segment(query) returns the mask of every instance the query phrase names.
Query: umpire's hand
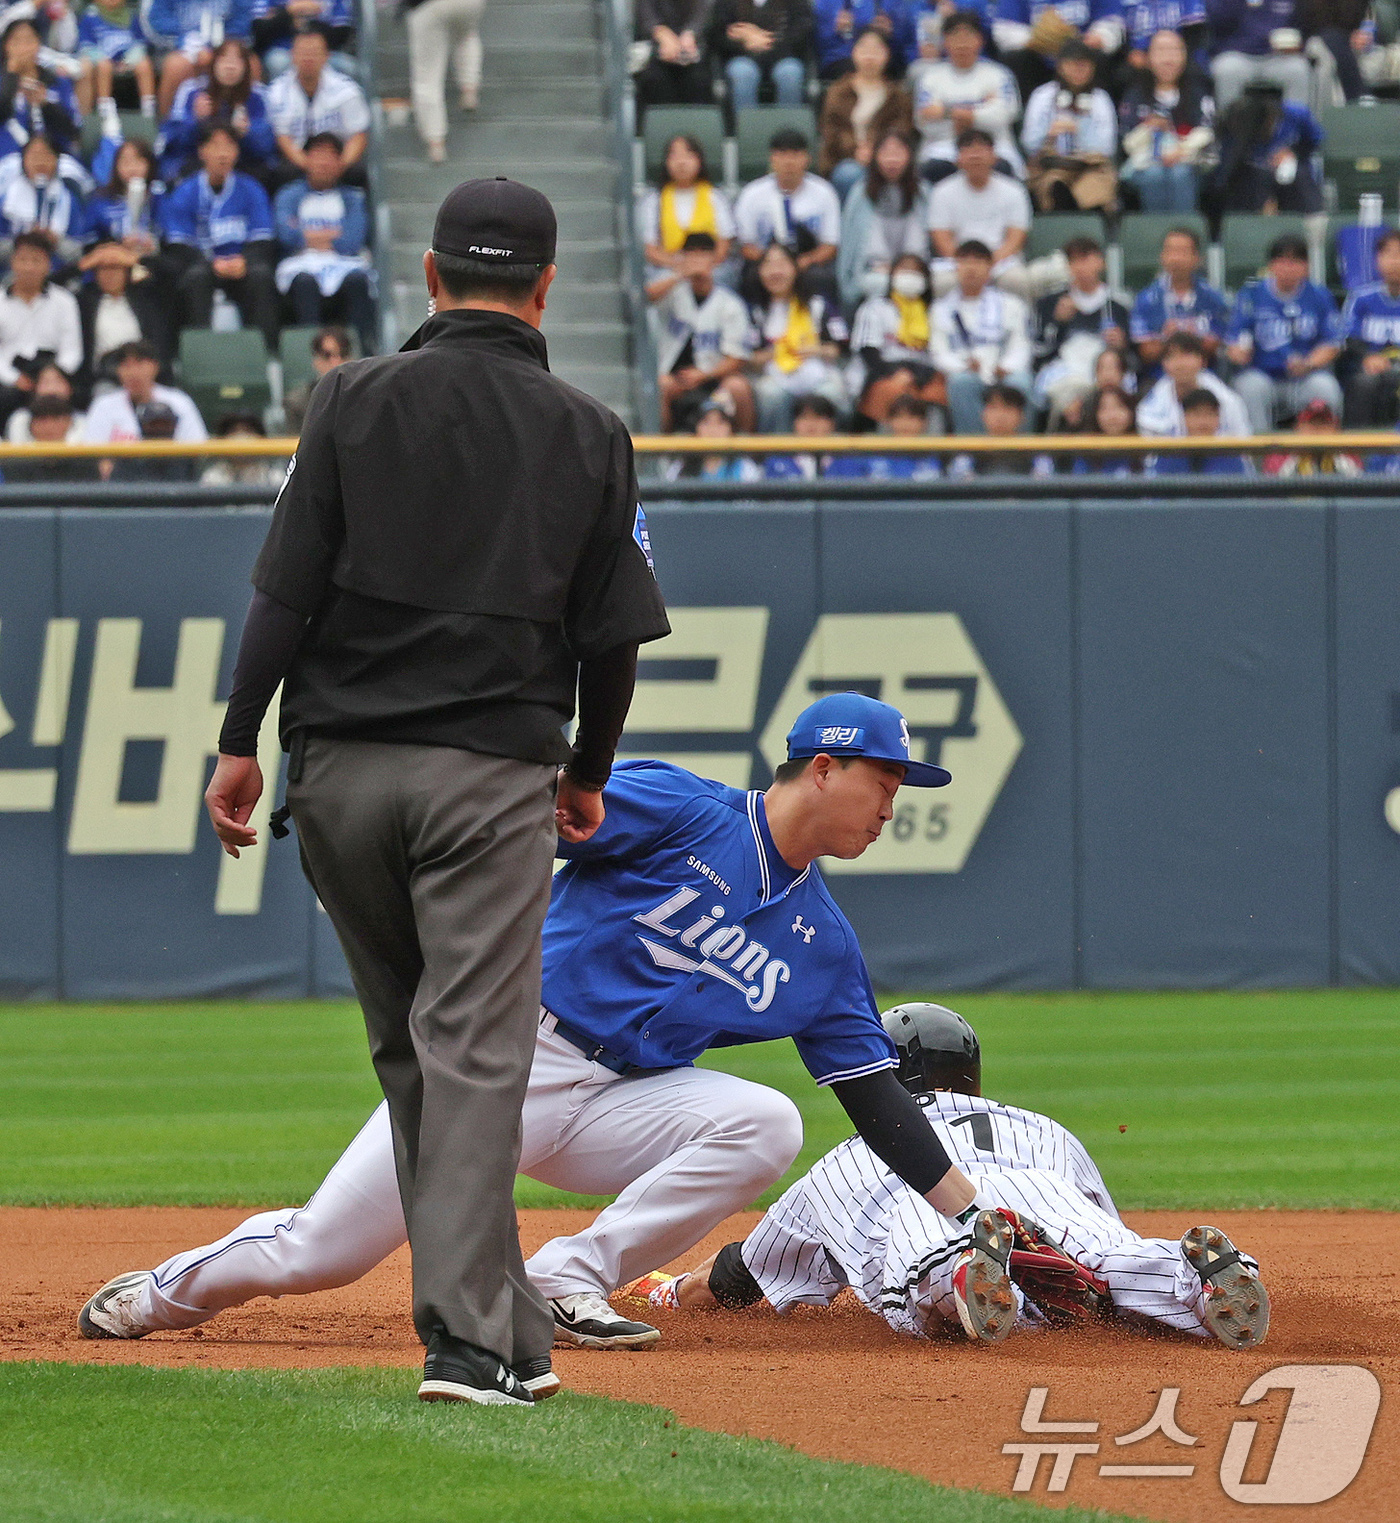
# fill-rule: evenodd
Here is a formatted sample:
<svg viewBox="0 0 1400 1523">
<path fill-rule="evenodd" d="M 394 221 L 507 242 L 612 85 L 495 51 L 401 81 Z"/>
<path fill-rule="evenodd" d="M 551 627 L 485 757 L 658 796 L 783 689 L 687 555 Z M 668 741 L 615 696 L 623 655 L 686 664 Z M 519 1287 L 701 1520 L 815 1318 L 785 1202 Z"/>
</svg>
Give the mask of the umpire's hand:
<svg viewBox="0 0 1400 1523">
<path fill-rule="evenodd" d="M 588 840 L 603 822 L 605 811 L 602 790 L 585 787 L 562 768 L 558 776 L 555 815 L 557 833 L 564 841 L 578 843 Z"/>
<path fill-rule="evenodd" d="M 214 773 L 204 797 L 211 821 L 226 853 L 235 858 L 239 857 L 241 848 L 257 845 L 257 833 L 246 824 L 263 791 L 263 780 L 256 756 L 236 756 L 220 754 Z M 599 817 L 601 821 L 601 799 Z"/>
</svg>

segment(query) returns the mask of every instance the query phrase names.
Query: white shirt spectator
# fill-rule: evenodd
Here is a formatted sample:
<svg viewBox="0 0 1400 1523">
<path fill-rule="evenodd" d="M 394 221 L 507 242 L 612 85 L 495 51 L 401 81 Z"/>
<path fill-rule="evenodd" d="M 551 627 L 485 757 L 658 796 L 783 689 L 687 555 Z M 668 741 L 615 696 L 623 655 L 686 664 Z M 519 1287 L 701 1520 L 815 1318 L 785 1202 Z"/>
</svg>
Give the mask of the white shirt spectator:
<svg viewBox="0 0 1400 1523">
<path fill-rule="evenodd" d="M 780 189 L 772 173 L 748 184 L 739 195 L 735 208 L 735 220 L 740 242 L 764 248 L 775 240 L 790 245 L 797 227 L 805 228 L 819 244 L 840 245 L 841 205 L 837 193 L 829 181 L 809 172 L 796 190 L 789 195 Z"/>
<path fill-rule="evenodd" d="M 11 443 L 35 443 L 30 427 L 32 416 L 30 409 L 26 407 L 15 410 L 10 417 L 5 427 L 5 440 Z M 75 410 L 65 439 L 66 443 L 82 443 L 86 414 Z"/>
<path fill-rule="evenodd" d="M 68 291 L 51 282 L 30 302 L 18 297 L 7 287 L 0 297 L 0 381 L 11 386 L 16 378 L 15 360 L 19 358 L 31 359 L 41 350 L 51 351 L 61 369 L 72 375 L 82 366 L 83 350 L 80 315 L 76 300 Z"/>
<path fill-rule="evenodd" d="M 1074 97 L 1059 81 L 1051 81 L 1032 92 L 1026 108 L 1021 140 L 1027 154 L 1034 155 L 1043 150 L 1060 155 L 1098 154 L 1113 157 L 1117 149 L 1117 118 L 1112 100 L 1105 90 L 1095 89 Z M 1048 144 L 1049 129 L 1058 116 L 1072 117 L 1077 125 L 1074 133 L 1057 134 Z M 1087 104 L 1087 110 L 1079 110 L 1080 104 Z"/>
<path fill-rule="evenodd" d="M 994 255 L 1002 243 L 1009 228 L 1028 229 L 1031 221 L 1031 202 L 1025 189 L 1016 179 L 994 172 L 980 191 L 973 187 L 961 171 L 943 179 L 933 188 L 929 205 L 929 226 L 931 230 L 950 231 L 956 244 L 971 240 L 982 241 Z"/>
<path fill-rule="evenodd" d="M 638 235 L 644 247 L 659 245 L 661 241 L 660 216 L 661 192 L 653 187 L 644 195 L 637 212 Z M 716 239 L 732 239 L 735 235 L 734 211 L 724 193 L 712 185 L 710 189 L 710 198 L 715 224 Z M 694 212 L 697 195 L 695 186 L 687 190 L 678 188 L 673 191 L 675 214 L 682 228 L 689 226 Z"/>
<path fill-rule="evenodd" d="M 927 365 L 931 362 L 927 348 L 918 351 L 898 341 L 901 322 L 900 313 L 894 301 L 889 296 L 872 296 L 862 303 L 854 316 L 850 345 L 852 351 L 857 354 L 866 349 L 876 349 L 883 360 L 913 360 Z"/>
<path fill-rule="evenodd" d="M 1031 367 L 1031 340 L 1028 308 L 1021 298 L 988 285 L 978 297 L 968 299 L 956 288 L 934 304 L 930 314 L 930 347 L 933 365 L 947 376 L 967 371 L 969 355 L 976 359 L 979 376 L 988 385 L 1005 375 L 1027 374 Z"/>
<path fill-rule="evenodd" d="M 1145 435 L 1161 437 L 1184 437 L 1186 433 L 1184 414 L 1172 378 L 1163 375 L 1137 406 L 1137 420 L 1139 431 Z M 1240 396 L 1209 370 L 1203 370 L 1196 383 L 1197 387 L 1211 392 L 1220 403 L 1220 423 L 1217 437 L 1246 437 L 1252 433 L 1247 410 Z"/>
<path fill-rule="evenodd" d="M 1020 99 L 1014 77 L 1004 66 L 981 57 L 970 70 L 958 70 L 949 60 L 932 61 L 921 75 L 916 98 L 916 119 L 922 139 L 919 161 L 955 161 L 957 132 L 950 117 L 954 109 L 972 109 L 974 125 L 993 136 L 995 153 L 1022 174 L 1025 168 L 1011 128 L 1020 111 Z M 925 107 L 941 103 L 948 114 L 936 120 L 926 120 L 921 113 Z"/>
<path fill-rule="evenodd" d="M 322 71 L 314 97 L 308 98 L 294 70 L 289 70 L 277 78 L 267 89 L 267 108 L 275 133 L 302 145 L 316 133 L 330 132 L 345 140 L 356 134 L 369 131 L 370 113 L 366 98 L 358 83 L 328 65 Z"/>
<path fill-rule="evenodd" d="M 94 319 L 93 346 L 92 359 L 95 367 L 106 355 L 124 343 L 144 339 L 140 323 L 127 297 L 104 294 L 100 297 Z"/>
<path fill-rule="evenodd" d="M 131 398 L 123 387 L 106 393 L 94 400 L 88 412 L 84 436 L 85 442 L 98 444 L 141 439 L 141 430 Z M 174 438 L 180 442 L 205 440 L 208 436 L 203 420 L 193 400 L 183 391 L 157 384 L 152 389 L 151 401 L 165 404 L 174 412 L 177 422 Z"/>
<path fill-rule="evenodd" d="M 681 280 L 654 305 L 660 329 L 658 341 L 659 371 L 668 375 L 684 353 L 687 343 L 691 345 L 690 364 L 708 375 L 726 358 L 746 358 L 750 351 L 749 337 L 750 321 L 747 307 L 737 294 L 716 282 L 704 300 L 698 301 L 689 280 Z"/>
<path fill-rule="evenodd" d="M 853 319 L 850 344 L 852 357 L 846 372 L 847 389 L 854 398 L 861 395 L 869 379 L 864 351 L 876 350 L 881 361 L 913 363 L 930 366 L 931 358 L 927 345 L 917 350 L 900 341 L 901 314 L 893 299 L 887 296 L 871 296 L 861 303 Z"/>
</svg>

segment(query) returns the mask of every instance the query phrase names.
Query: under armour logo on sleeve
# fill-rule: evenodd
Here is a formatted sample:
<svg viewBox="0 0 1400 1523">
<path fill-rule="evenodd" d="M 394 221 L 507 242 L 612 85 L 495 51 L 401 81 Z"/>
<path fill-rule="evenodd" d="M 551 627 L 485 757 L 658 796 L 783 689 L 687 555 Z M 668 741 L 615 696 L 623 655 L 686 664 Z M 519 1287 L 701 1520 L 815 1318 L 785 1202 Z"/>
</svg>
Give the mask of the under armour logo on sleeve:
<svg viewBox="0 0 1400 1523">
<path fill-rule="evenodd" d="M 804 944 L 810 944 L 815 933 L 816 926 L 804 924 L 800 912 L 795 918 L 791 928 L 793 932 L 802 935 Z"/>
</svg>

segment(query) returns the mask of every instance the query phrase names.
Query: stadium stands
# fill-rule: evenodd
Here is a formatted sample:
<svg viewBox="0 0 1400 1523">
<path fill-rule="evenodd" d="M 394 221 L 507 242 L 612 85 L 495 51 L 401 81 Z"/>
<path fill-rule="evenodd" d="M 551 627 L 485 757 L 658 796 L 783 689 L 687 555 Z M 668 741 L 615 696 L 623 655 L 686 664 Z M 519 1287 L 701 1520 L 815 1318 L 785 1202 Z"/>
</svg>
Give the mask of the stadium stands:
<svg viewBox="0 0 1400 1523">
<path fill-rule="evenodd" d="M 1157 102 L 1156 163 L 1174 163 L 1172 144 L 1190 134 L 1199 176 L 1199 204 L 1176 211 L 1141 211 L 1130 180 L 1100 209 L 1102 181 L 1079 193 L 1094 165 L 1081 159 L 1054 193 L 1054 210 L 1031 215 L 1023 235 L 1002 180 L 988 188 L 986 244 L 995 264 L 977 319 L 986 331 L 963 334 L 967 358 L 935 364 L 928 334 L 940 330 L 932 301 L 954 302 L 953 258 L 936 259 L 920 222 L 929 183 L 943 183 L 957 165 L 929 158 L 905 172 L 907 151 L 892 146 L 889 170 L 881 159 L 883 138 L 864 142 L 862 163 L 882 165 L 844 195 L 837 288 L 824 246 L 833 241 L 817 195 L 795 178 L 781 196 L 773 235 L 795 255 L 802 275 L 792 295 L 773 296 L 746 231 L 749 259 L 724 248 L 734 231 L 730 209 L 745 187 L 767 173 L 776 132 L 797 129 L 816 155 L 818 115 L 825 92 L 843 71 L 819 20 L 815 50 L 807 54 L 807 105 L 732 106 L 723 69 L 713 67 L 713 105 L 635 104 L 641 130 L 633 159 L 639 242 L 647 247 L 646 296 L 665 306 L 668 416 L 677 430 L 690 431 L 714 395 L 778 385 L 800 400 L 806 375 L 830 402 L 835 372 L 845 380 L 840 429 L 881 432 L 895 396 L 916 397 L 934 432 L 950 431 L 947 384 L 974 362 L 988 384 L 1007 373 L 990 344 L 1009 329 L 998 308 L 1026 289 L 1033 309 L 1035 372 L 1026 427 L 1078 427 L 1077 395 L 1112 384 L 1141 399 L 1162 375 L 1162 342 L 1176 331 L 1205 339 L 1205 381 L 1220 392 L 1227 421 L 1245 415 L 1231 388 L 1237 374 L 1272 376 L 1284 424 L 1295 399 L 1335 398 L 1363 366 L 1392 423 L 1400 409 L 1400 364 L 1389 388 L 1381 370 L 1400 349 L 1400 262 L 1388 287 L 1376 251 L 1400 215 L 1400 100 L 1363 96 L 1344 106 L 1334 67 L 1315 68 L 1307 104 L 1253 86 L 1214 117 L 1193 102 L 1212 91 L 1210 58 L 1225 46 L 1203 24 L 1188 37 L 1194 117 L 1176 121 L 1177 93 L 1137 79 L 1124 49 L 1098 72 L 1116 102 L 1134 85 L 1133 124 L 1152 123 L 1142 92 Z M 667 147 L 682 133 L 703 146 L 709 182 L 666 182 Z M 1070 289 L 1070 260 L 1086 238 L 1105 252 L 1109 287 Z M 1004 17 L 1022 24 L 1015 0 L 990 0 L 984 59 L 995 61 Z M 1066 92 L 1046 141 L 1077 142 L 1074 115 L 1091 106 Z M 912 57 L 911 87 L 938 52 L 933 23 L 920 58 L 897 47 L 892 82 Z M 737 292 L 749 311 L 749 332 L 739 338 L 730 303 L 710 294 L 713 282 Z M 976 240 L 980 201 L 959 189 L 960 237 Z M 1308 274 L 1296 290 L 1281 237 L 1301 238 Z M 876 24 L 889 17 L 948 11 L 916 0 L 907 6 L 873 6 Z M 1121 313 L 1141 295 L 1153 314 L 1127 332 L 1108 309 Z M 1163 249 L 1168 233 L 1190 230 L 1201 258 L 1181 239 L 1176 274 Z M 1398 97 L 1378 59 L 1361 61 L 1366 78 Z M 958 133 L 980 126 L 981 96 L 953 121 Z M 1181 387 L 1162 415 L 1180 432 Z M 1363 319 L 1347 295 L 1370 282 Z M 1002 157 L 996 172 L 1022 179 L 1025 166 Z M 1074 17 L 1066 6 L 1055 25 L 1073 42 Z M 1153 29 L 1138 6 L 1133 36 L 1150 38 Z M 926 111 L 948 112 L 946 80 Z M 718 241 L 722 263 L 711 273 L 706 238 Z M 1301 55 L 1309 72 L 1326 51 L 1311 46 Z M 1056 9 L 1054 0 L 1033 0 L 1031 17 Z M 1370 46 L 1392 45 L 1384 19 Z M 1255 43 L 1237 35 L 1228 45 L 1249 54 Z M 868 121 L 881 109 L 877 91 L 863 110 Z M 1101 28 L 1096 40 L 1112 53 L 1118 42 Z M 636 36 L 635 57 L 645 55 L 651 39 Z M 1003 111 L 1006 89 L 984 103 Z M 1318 424 L 1317 402 L 1310 400 L 1308 425 Z"/>
</svg>

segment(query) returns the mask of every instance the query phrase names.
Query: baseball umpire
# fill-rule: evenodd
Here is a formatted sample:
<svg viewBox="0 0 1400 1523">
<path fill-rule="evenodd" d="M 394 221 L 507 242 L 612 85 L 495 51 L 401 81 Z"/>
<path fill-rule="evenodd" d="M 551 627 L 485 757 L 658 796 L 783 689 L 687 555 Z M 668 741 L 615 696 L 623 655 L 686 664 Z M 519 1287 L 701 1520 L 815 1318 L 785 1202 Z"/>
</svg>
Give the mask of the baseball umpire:
<svg viewBox="0 0 1400 1523">
<path fill-rule="evenodd" d="M 247 822 L 263 786 L 256 760 L 257 727 L 280 681 L 282 741 L 290 752 L 287 797 L 306 871 L 340 938 L 365 1016 L 372 1057 L 389 1106 L 399 1189 L 412 1250 L 414 1323 L 427 1349 L 420 1397 L 496 1404 L 530 1402 L 529 1384 L 548 1377 L 555 1318 L 523 1272 L 512 1193 L 540 999 L 540 940 L 556 840 L 585 841 L 604 819 L 602 792 L 631 699 L 638 644 L 669 632 L 638 504 L 630 438 L 618 417 L 550 374 L 540 325 L 555 272 L 556 216 L 541 193 L 503 178 L 462 183 L 442 203 L 423 268 L 435 312 L 398 354 L 343 365 L 318 385 L 260 557 L 207 808 L 231 854 L 255 841 Z M 572 752 L 562 736 L 578 692 L 579 726 Z"/>
</svg>

